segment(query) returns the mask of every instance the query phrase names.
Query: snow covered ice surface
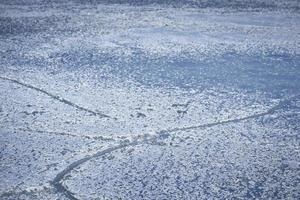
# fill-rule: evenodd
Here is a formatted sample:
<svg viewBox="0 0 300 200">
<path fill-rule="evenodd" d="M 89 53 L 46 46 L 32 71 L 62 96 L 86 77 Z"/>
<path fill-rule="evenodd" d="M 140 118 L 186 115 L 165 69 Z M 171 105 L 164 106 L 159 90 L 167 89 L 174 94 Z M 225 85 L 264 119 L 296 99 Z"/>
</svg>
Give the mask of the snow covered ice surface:
<svg viewBox="0 0 300 200">
<path fill-rule="evenodd" d="M 276 0 L 235 1 L 152 0 L 133 1 L 125 0 L 62 1 L 40 0 L 0 0 L 0 199 L 6 200 L 81 199 L 240 199 L 300 199 L 300 23 L 299 2 L 295 0 L 282 1 Z"/>
</svg>

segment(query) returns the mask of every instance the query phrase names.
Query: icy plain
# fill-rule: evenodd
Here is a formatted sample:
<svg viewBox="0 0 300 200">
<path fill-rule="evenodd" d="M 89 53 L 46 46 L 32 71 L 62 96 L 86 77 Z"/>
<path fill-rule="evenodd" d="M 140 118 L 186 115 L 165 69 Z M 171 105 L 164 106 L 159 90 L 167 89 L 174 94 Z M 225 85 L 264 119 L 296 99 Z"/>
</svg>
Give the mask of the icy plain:
<svg viewBox="0 0 300 200">
<path fill-rule="evenodd" d="M 39 0 L 17 1 L 0 0 L 0 199 L 6 200 L 23 199 L 27 200 L 110 199 L 300 199 L 300 15 L 297 1 L 252 1 L 248 5 L 239 1 L 164 1 L 101 1 L 45 1 Z"/>
</svg>

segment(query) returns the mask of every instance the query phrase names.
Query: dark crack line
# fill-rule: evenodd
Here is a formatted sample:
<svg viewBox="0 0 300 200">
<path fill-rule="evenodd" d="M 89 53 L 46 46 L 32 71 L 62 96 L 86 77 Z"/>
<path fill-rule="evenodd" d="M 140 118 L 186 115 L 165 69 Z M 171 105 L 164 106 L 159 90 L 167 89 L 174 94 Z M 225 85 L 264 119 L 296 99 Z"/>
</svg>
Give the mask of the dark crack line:
<svg viewBox="0 0 300 200">
<path fill-rule="evenodd" d="M 151 138 L 147 138 L 143 140 L 139 141 L 134 141 L 130 143 L 121 144 L 98 152 L 93 155 L 85 157 L 81 159 L 76 161 L 71 164 L 58 174 L 56 176 L 53 180 L 52 183 L 57 192 L 62 193 L 71 200 L 80 200 L 74 196 L 76 195 L 70 191 L 63 185 L 63 181 L 64 177 L 68 174 L 74 169 L 78 167 L 84 163 L 92 159 L 121 149 L 127 147 L 134 146 L 151 142 L 154 142 L 159 139 L 164 139 L 168 137 L 170 133 L 178 131 L 184 131 L 194 129 L 203 128 L 207 128 L 219 125 L 222 125 L 232 123 L 236 123 L 250 119 L 258 118 L 264 116 L 271 114 L 278 110 L 285 108 L 291 101 L 300 97 L 300 95 L 298 95 L 281 101 L 276 105 L 272 107 L 266 111 L 261 113 L 248 116 L 241 118 L 234 119 L 223 121 L 211 123 L 203 124 L 202 125 L 180 128 L 168 129 L 155 132 L 158 134 Z"/>
<path fill-rule="evenodd" d="M 168 129 L 159 131 L 158 134 L 165 133 L 170 133 L 180 131 L 185 131 L 194 129 L 207 128 L 219 125 L 229 124 L 232 123 L 236 123 L 251 119 L 259 118 L 260 117 L 273 114 L 276 111 L 284 108 L 288 106 L 291 101 L 300 97 L 300 95 L 297 95 L 292 97 L 281 101 L 276 105 L 264 112 L 252 115 L 240 118 L 233 119 L 222 121 L 204 124 L 192 126 L 184 127 L 180 128 Z"/>
<path fill-rule="evenodd" d="M 117 146 L 111 147 L 109 148 L 96 153 L 96 154 L 89 156 L 83 158 L 74 162 L 71 164 L 58 174 L 56 176 L 53 180 L 52 183 L 57 192 L 62 193 L 71 200 L 78 200 L 73 193 L 66 188 L 63 184 L 62 181 L 67 174 L 71 172 L 74 168 L 76 168 L 82 164 L 92 159 L 112 152 L 126 147 L 139 145 L 140 144 L 144 143 L 146 141 L 134 141 L 134 142 L 123 144 L 121 144 Z"/>
<path fill-rule="evenodd" d="M 63 184 L 63 180 L 66 175 L 76 168 L 90 160 L 104 155 L 127 147 L 131 147 L 149 142 L 154 142 L 159 139 L 164 139 L 168 137 L 170 133 L 178 131 L 183 131 L 201 128 L 207 128 L 219 125 L 222 125 L 232 123 L 236 123 L 250 119 L 252 119 L 272 114 L 276 111 L 283 108 L 291 102 L 294 99 L 298 98 L 300 95 L 298 95 L 291 98 L 281 101 L 275 106 L 266 111 L 261 113 L 248 116 L 241 118 L 234 119 L 205 124 L 187 127 L 170 129 L 158 131 L 156 135 L 149 139 L 145 139 L 140 141 L 134 141 L 130 143 L 125 143 L 112 147 L 106 149 L 98 152 L 90 156 L 87 156 L 72 163 L 59 173 L 55 177 L 51 183 L 54 187 L 58 193 L 62 193 L 71 200 L 78 200 L 72 192 L 66 188 Z M 67 100 L 36 87 L 25 83 L 20 82 L 16 80 L 0 76 L 0 79 L 9 81 L 39 92 L 44 94 L 55 100 L 83 111 L 102 117 L 108 117 L 110 116 L 97 112 L 93 111 L 75 104 Z"/>
<path fill-rule="evenodd" d="M 253 115 L 248 116 L 241 118 L 233 119 L 222 121 L 210 123 L 198 125 L 185 127 L 179 128 L 170 129 L 162 130 L 158 132 L 159 134 L 162 133 L 170 133 L 180 131 L 184 131 L 196 129 L 205 128 L 213 127 L 214 126 L 227 124 L 232 123 L 236 123 L 250 119 L 261 117 L 273 113 L 273 110 L 272 112 L 266 111 L 266 112 Z"/>
<path fill-rule="evenodd" d="M 14 79 L 12 79 L 5 77 L 0 76 L 0 79 L 12 82 L 22 86 L 36 91 L 44 94 L 55 100 L 67 105 L 68 105 L 82 111 L 84 111 L 93 115 L 98 116 L 102 118 L 109 118 L 111 117 L 107 115 L 100 112 L 98 112 L 91 110 L 87 108 L 85 108 L 74 103 L 61 97 L 50 93 L 44 90 L 34 86 L 24 83 Z"/>
</svg>

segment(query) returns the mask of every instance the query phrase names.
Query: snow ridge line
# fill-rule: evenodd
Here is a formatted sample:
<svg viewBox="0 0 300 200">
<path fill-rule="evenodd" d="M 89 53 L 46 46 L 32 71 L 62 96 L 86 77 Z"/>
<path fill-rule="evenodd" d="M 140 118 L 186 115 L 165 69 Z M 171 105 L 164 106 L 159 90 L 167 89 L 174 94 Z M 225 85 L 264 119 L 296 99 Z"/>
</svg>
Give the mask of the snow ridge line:
<svg viewBox="0 0 300 200">
<path fill-rule="evenodd" d="M 5 77 L 0 76 L 0 79 L 12 82 L 22 86 L 36 91 L 44 94 L 55 100 L 67 105 L 75 108 L 79 110 L 84 111 L 91 114 L 95 116 L 98 116 L 102 118 L 111 118 L 111 117 L 107 115 L 100 112 L 97 112 L 84 107 L 78 105 L 72 102 L 61 97 L 50 93 L 45 90 L 42 89 L 26 83 L 21 82 L 17 80 Z"/>
<path fill-rule="evenodd" d="M 106 149 L 98 152 L 90 156 L 88 156 L 74 162 L 68 166 L 62 171 L 56 175 L 52 182 L 52 184 L 58 193 L 62 193 L 71 200 L 80 200 L 74 196 L 76 195 L 70 191 L 63 185 L 63 181 L 64 177 L 68 174 L 74 169 L 78 167 L 88 161 L 92 159 L 127 147 L 130 147 L 148 143 L 155 142 L 159 139 L 165 139 L 169 137 L 172 132 L 189 130 L 201 128 L 207 128 L 215 126 L 233 123 L 236 123 L 250 119 L 258 118 L 264 116 L 272 114 L 276 111 L 285 108 L 289 106 L 290 102 L 300 97 L 300 94 L 289 98 L 285 99 L 281 101 L 276 105 L 264 112 L 240 118 L 222 121 L 204 124 L 196 126 L 185 127 L 181 128 L 168 129 L 159 131 L 156 131 L 157 135 L 150 138 L 139 141 L 135 141 L 128 143 L 122 144 L 112 147 Z M 147 134 L 144 135 L 147 136 Z"/>
</svg>

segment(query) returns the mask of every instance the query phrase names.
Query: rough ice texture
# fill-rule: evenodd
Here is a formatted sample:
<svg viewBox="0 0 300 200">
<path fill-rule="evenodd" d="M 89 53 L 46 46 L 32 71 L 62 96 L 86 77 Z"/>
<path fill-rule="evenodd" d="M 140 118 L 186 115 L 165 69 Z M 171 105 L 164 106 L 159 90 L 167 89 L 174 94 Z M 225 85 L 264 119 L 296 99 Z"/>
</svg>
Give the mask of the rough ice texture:
<svg viewBox="0 0 300 200">
<path fill-rule="evenodd" d="M 106 1 L 52 1 L 32 0 L 28 1 L 0 1 L 0 199 L 194 199 L 299 199 L 300 143 L 300 19 L 297 1 L 253 1 L 247 5 L 237 1 L 115 1 L 113 5 Z"/>
</svg>

